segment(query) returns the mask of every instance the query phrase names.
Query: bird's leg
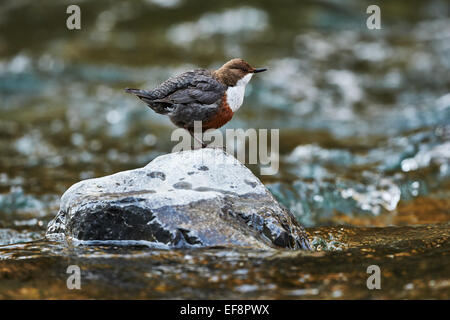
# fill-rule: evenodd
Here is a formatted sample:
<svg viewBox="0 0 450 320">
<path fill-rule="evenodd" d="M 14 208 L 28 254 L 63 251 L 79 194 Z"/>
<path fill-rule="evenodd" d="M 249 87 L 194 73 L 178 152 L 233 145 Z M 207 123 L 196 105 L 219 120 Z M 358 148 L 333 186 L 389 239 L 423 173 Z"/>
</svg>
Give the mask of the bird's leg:
<svg viewBox="0 0 450 320">
<path fill-rule="evenodd" d="M 202 142 L 204 141 L 202 141 L 196 137 L 192 131 L 186 128 L 186 129 L 194 139 L 195 140 L 200 143 L 201 147 L 201 148 L 205 148 L 208 146 Z"/>
</svg>

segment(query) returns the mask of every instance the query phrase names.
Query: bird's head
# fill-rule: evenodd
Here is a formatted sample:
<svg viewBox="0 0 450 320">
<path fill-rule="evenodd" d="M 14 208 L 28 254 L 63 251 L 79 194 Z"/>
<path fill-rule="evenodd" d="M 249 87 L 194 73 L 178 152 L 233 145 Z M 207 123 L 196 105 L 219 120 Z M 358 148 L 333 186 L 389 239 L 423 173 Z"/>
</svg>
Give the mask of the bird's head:
<svg viewBox="0 0 450 320">
<path fill-rule="evenodd" d="M 244 85 L 248 83 L 254 73 L 258 73 L 268 70 L 265 68 L 255 68 L 251 67 L 249 63 L 239 58 L 235 58 L 225 63 L 222 67 L 215 71 L 216 77 L 228 86 L 235 86 L 239 83 Z"/>
</svg>

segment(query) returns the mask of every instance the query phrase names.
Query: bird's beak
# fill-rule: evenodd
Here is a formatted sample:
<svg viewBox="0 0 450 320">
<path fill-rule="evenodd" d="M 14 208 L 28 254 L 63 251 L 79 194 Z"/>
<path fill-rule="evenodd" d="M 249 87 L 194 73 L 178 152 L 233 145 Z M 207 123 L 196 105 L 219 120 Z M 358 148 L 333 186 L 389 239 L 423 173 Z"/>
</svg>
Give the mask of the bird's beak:
<svg viewBox="0 0 450 320">
<path fill-rule="evenodd" d="M 266 68 L 257 68 L 253 70 L 253 73 L 257 73 L 266 71 L 268 69 Z"/>
</svg>

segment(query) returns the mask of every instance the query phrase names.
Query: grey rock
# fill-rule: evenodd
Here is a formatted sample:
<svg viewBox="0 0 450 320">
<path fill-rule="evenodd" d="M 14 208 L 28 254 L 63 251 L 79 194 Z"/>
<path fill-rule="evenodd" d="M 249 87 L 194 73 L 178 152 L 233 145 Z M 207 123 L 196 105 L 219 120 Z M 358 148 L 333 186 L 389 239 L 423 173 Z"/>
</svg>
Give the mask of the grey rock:
<svg viewBox="0 0 450 320">
<path fill-rule="evenodd" d="M 215 246 L 236 246 L 258 248 L 278 247 L 296 249 L 309 249 L 309 242 L 303 229 L 292 214 L 278 204 L 271 194 L 252 172 L 232 156 L 219 149 L 207 148 L 168 154 L 158 157 L 143 168 L 121 172 L 109 176 L 81 181 L 70 187 L 62 196 L 59 214 L 49 223 L 46 236 L 50 239 L 63 238 L 90 243 L 114 241 L 139 241 L 156 246 L 169 248 Z"/>
</svg>

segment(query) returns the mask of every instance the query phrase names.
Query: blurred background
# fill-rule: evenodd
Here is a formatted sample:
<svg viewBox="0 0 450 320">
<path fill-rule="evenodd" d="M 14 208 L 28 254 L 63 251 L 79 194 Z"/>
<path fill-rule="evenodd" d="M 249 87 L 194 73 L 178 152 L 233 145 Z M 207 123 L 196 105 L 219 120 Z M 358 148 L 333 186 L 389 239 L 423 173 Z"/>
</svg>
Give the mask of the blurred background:
<svg viewBox="0 0 450 320">
<path fill-rule="evenodd" d="M 169 138 L 174 127 L 166 117 L 154 113 L 134 97 L 123 92 L 124 87 L 152 88 L 171 76 L 193 68 L 217 68 L 230 58 L 241 57 L 258 67 L 268 67 L 269 71 L 255 78 L 248 87 L 244 105 L 225 128 L 280 128 L 280 170 L 277 175 L 260 177 L 274 194 L 305 226 L 338 225 L 369 226 L 408 225 L 448 221 L 450 214 L 450 89 L 450 25 L 448 1 L 385 1 L 381 4 L 381 30 L 368 30 L 366 25 L 368 1 L 257 1 L 199 1 L 179 0 L 99 1 L 18 1 L 0 1 L 0 244 L 42 238 L 47 222 L 57 213 L 60 195 L 75 182 L 145 165 L 157 156 L 171 151 L 174 144 Z M 68 30 L 66 7 L 75 3 L 81 7 L 81 30 Z"/>
</svg>

